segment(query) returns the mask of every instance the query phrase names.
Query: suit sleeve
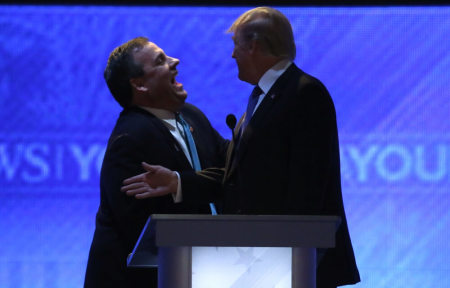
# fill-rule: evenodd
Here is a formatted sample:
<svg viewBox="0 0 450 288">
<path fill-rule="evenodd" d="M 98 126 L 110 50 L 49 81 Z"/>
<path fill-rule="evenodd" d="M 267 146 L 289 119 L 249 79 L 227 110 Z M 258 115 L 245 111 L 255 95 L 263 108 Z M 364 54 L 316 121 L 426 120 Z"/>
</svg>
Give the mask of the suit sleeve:
<svg viewBox="0 0 450 288">
<path fill-rule="evenodd" d="M 208 168 L 198 172 L 188 171 L 180 173 L 181 183 L 182 185 L 183 201 L 190 202 L 195 202 L 206 203 L 213 202 L 220 198 L 222 193 L 222 184 L 224 172 L 224 168 L 216 168 Z"/>
<path fill-rule="evenodd" d="M 105 155 L 101 175 L 101 185 L 102 201 L 108 201 L 101 207 L 108 207 L 117 226 L 124 235 L 139 235 L 141 229 L 150 214 L 160 208 L 164 207 L 170 198 L 168 197 L 140 200 L 128 196 L 120 190 L 123 180 L 127 178 L 144 172 L 141 166 L 141 162 L 148 158 L 147 154 L 143 151 L 142 146 L 138 144 L 136 140 L 126 134 L 118 137 L 111 142 Z M 132 245 L 135 243 L 128 243 Z"/>
</svg>

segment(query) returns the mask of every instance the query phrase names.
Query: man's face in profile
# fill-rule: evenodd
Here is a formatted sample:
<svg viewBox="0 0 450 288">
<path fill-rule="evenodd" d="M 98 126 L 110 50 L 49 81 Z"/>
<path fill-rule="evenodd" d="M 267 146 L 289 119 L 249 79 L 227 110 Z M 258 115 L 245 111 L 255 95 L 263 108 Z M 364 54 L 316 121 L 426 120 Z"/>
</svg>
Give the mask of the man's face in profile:
<svg viewBox="0 0 450 288">
<path fill-rule="evenodd" d="M 234 44 L 234 48 L 232 54 L 232 58 L 234 58 L 238 67 L 238 78 L 243 81 L 250 83 L 252 84 L 250 71 L 252 66 L 250 54 L 251 53 L 249 44 L 245 42 L 241 34 L 239 29 L 237 29 L 232 37 Z"/>
<path fill-rule="evenodd" d="M 174 112 L 178 111 L 184 103 L 187 97 L 187 93 L 184 89 L 182 84 L 176 81 L 175 77 L 178 73 L 176 67 L 179 63 L 178 59 L 167 56 L 164 51 L 155 44 L 149 41 L 148 44 L 134 54 L 134 60 L 137 64 L 141 64 L 144 72 L 144 75 L 138 78 L 140 84 L 147 94 L 149 102 L 155 108 L 165 109 Z"/>
</svg>

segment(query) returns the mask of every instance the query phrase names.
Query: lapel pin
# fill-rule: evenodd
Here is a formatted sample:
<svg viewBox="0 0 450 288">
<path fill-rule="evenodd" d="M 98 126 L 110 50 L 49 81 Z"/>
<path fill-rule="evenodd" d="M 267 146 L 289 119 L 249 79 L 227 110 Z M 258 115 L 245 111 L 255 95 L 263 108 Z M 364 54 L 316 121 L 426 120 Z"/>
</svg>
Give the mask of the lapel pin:
<svg viewBox="0 0 450 288">
<path fill-rule="evenodd" d="M 189 129 L 192 134 L 194 130 L 192 126 L 190 126 Z"/>
</svg>

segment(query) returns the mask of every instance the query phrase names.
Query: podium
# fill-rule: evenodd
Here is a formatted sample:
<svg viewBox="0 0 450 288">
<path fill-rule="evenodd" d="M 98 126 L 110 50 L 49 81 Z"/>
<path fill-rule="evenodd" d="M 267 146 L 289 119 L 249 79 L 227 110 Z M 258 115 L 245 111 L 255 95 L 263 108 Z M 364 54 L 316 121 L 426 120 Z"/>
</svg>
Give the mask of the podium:
<svg viewBox="0 0 450 288">
<path fill-rule="evenodd" d="M 335 234 L 340 222 L 340 216 L 280 215 L 177 215 L 155 214 L 150 216 L 132 252 L 127 259 L 128 267 L 158 267 L 158 288 L 197 288 L 192 286 L 192 247 L 291 247 L 291 281 L 293 288 L 315 288 L 317 248 L 331 248 L 335 246 Z"/>
</svg>

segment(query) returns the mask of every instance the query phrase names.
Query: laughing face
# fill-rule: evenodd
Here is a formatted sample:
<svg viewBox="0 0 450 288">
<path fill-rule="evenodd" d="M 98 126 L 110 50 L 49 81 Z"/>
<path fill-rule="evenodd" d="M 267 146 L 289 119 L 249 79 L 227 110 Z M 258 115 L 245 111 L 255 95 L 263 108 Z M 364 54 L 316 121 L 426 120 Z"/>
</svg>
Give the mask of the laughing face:
<svg viewBox="0 0 450 288">
<path fill-rule="evenodd" d="M 187 97 L 187 93 L 184 89 L 182 84 L 177 82 L 175 78 L 178 73 L 176 67 L 179 63 L 178 59 L 167 56 L 163 50 L 153 43 L 149 42 L 148 44 L 134 54 L 134 62 L 143 66 L 144 75 L 138 78 L 131 80 L 136 89 L 145 94 L 146 102 L 149 106 L 156 108 L 168 110 L 174 112 L 178 111 L 184 103 Z"/>
</svg>

